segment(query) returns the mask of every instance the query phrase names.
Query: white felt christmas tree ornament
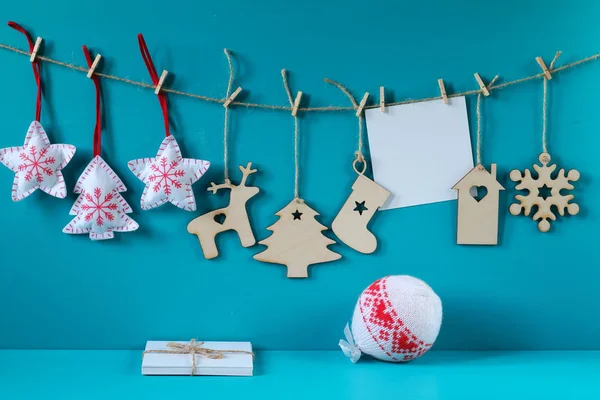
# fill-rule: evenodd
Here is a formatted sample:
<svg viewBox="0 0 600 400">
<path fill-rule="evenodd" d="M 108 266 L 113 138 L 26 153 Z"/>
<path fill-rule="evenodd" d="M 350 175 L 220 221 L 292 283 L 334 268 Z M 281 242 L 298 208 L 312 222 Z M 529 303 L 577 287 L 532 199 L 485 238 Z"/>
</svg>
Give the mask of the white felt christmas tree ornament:
<svg viewBox="0 0 600 400">
<path fill-rule="evenodd" d="M 24 199 L 38 189 L 52 196 L 59 198 L 65 198 L 67 191 L 61 170 L 67 165 L 75 153 L 75 146 L 63 144 L 51 144 L 45 131 L 39 121 L 41 116 L 41 81 L 39 60 L 35 59 L 32 63 L 34 76 L 37 86 L 36 114 L 35 119 L 30 125 L 25 138 L 23 146 L 19 146 L 0 149 L 0 162 L 10 169 L 15 173 L 12 189 L 12 201 L 18 201 Z M 9 22 L 9 26 L 24 34 L 28 40 L 30 51 L 33 51 L 34 44 L 28 32 L 14 22 Z"/>
<path fill-rule="evenodd" d="M 93 76 L 96 89 L 96 123 L 94 131 L 94 157 L 77 181 L 74 192 L 79 195 L 69 213 L 75 216 L 62 231 L 68 234 L 88 234 L 91 240 L 113 239 L 115 232 L 124 232 L 135 231 L 139 227 L 137 223 L 125 214 L 133 212 L 131 208 L 119 192 L 126 192 L 126 187 L 116 174 L 100 156 L 101 148 L 101 134 L 102 130 L 101 121 L 100 85 L 98 77 Z M 87 48 L 83 45 L 83 50 L 89 66 L 93 63 Z"/>
<path fill-rule="evenodd" d="M 143 210 L 148 210 L 162 205 L 168 202 L 182 209 L 189 211 L 196 210 L 195 198 L 191 186 L 206 172 L 210 165 L 209 161 L 183 158 L 178 144 L 174 137 L 170 135 L 168 112 L 166 94 L 160 90 L 166 74 L 165 70 L 159 79 L 145 42 L 143 36 L 139 33 L 138 40 L 141 53 L 156 89 L 163 114 L 166 136 L 159 148 L 156 157 L 133 160 L 128 163 L 129 168 L 145 185 L 141 200 L 141 206 Z"/>
<path fill-rule="evenodd" d="M 437 337 L 441 326 L 442 318 L 442 307 L 441 300 L 431 288 L 424 282 L 416 278 L 404 275 L 405 276 L 390 276 L 379 279 L 362 292 L 356 305 L 353 315 L 351 329 L 347 326 L 345 332 L 346 340 L 340 340 L 340 345 L 345 355 L 355 363 L 363 353 L 381 360 L 393 362 L 406 362 L 419 357 L 431 348 Z"/>
</svg>

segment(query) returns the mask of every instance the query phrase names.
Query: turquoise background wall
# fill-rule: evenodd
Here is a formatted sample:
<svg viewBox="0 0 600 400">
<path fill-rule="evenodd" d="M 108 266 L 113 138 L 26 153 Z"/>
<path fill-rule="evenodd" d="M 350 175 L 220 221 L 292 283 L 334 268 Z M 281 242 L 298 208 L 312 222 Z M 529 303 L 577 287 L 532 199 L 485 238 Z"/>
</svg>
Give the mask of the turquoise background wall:
<svg viewBox="0 0 600 400">
<path fill-rule="evenodd" d="M 436 349 L 600 349 L 598 232 L 600 187 L 597 159 L 600 142 L 598 104 L 600 61 L 557 75 L 551 83 L 549 146 L 554 161 L 567 168 L 577 168 L 582 176 L 575 192 L 582 211 L 579 216 L 562 218 L 544 235 L 528 217 L 513 217 L 506 210 L 515 190 L 507 172 L 532 166 L 541 150 L 541 81 L 530 82 L 495 93 L 484 101 L 485 162 L 497 162 L 501 181 L 509 189 L 502 195 L 500 244 L 496 247 L 472 247 L 455 245 L 456 201 L 382 212 L 371 226 L 381 242 L 375 255 L 364 256 L 340 244 L 331 247 L 344 256 L 340 261 L 311 268 L 309 280 L 287 280 L 282 266 L 257 262 L 251 257 L 263 247 L 241 248 L 234 233 L 219 236 L 220 258 L 204 261 L 196 237 L 186 233 L 186 224 L 198 214 L 226 204 L 228 197 L 205 192 L 210 181 L 222 179 L 222 106 L 170 95 L 173 131 L 187 156 L 211 160 L 212 168 L 195 187 L 199 213 L 184 212 L 172 206 L 141 212 L 139 202 L 143 186 L 126 167 L 127 160 L 153 155 L 164 135 L 158 101 L 151 91 L 116 82 L 103 81 L 105 107 L 104 157 L 128 186 L 125 196 L 141 229 L 102 243 L 60 232 L 69 221 L 75 181 L 93 155 L 94 87 L 84 74 L 44 63 L 45 93 L 42 122 L 53 142 L 77 145 L 76 157 L 64 171 L 70 195 L 64 201 L 38 193 L 17 204 L 9 199 L 13 174 L 3 166 L 0 170 L 1 263 L 0 272 L 0 348 L 141 348 L 147 339 L 251 340 L 257 347 L 271 349 L 334 349 L 361 290 L 375 279 L 388 274 L 410 274 L 426 280 L 442 298 L 446 315 Z M 534 56 L 551 59 L 557 49 L 564 51 L 558 65 L 598 53 L 600 2 L 534 0 L 493 3 L 470 0 L 388 1 L 191 1 L 114 1 L 78 3 L 63 0 L 4 3 L 1 16 L 18 22 L 45 39 L 44 55 L 83 66 L 82 43 L 104 56 L 103 72 L 150 82 L 137 47 L 136 34 L 143 31 L 158 70 L 171 70 L 171 88 L 222 98 L 228 82 L 224 46 L 236 53 L 237 83 L 245 88 L 247 101 L 286 105 L 287 101 L 279 70 L 289 68 L 292 90 L 307 93 L 310 106 L 347 105 L 347 98 L 322 80 L 326 77 L 343 82 L 358 96 L 385 85 L 395 100 L 439 95 L 436 80 L 443 76 L 451 93 L 475 88 L 474 71 L 488 80 L 498 73 L 506 81 L 539 72 Z M 251 160 L 260 171 L 252 178 L 262 191 L 248 206 L 257 239 L 265 239 L 275 214 L 293 197 L 293 120 L 287 113 L 235 108 L 232 112 L 231 168 Z M 312 113 L 302 118 L 301 194 L 321 215 L 321 222 L 329 226 L 347 196 L 355 175 L 350 165 L 356 144 L 356 119 L 349 113 Z M 34 114 L 35 89 L 30 64 L 25 56 L 2 50 L 0 54 L 2 85 L 0 147 L 20 145 Z M 25 48 L 23 36 L 7 27 L 0 28 L 0 42 Z M 472 133 L 475 129 L 474 97 L 468 99 Z"/>
</svg>

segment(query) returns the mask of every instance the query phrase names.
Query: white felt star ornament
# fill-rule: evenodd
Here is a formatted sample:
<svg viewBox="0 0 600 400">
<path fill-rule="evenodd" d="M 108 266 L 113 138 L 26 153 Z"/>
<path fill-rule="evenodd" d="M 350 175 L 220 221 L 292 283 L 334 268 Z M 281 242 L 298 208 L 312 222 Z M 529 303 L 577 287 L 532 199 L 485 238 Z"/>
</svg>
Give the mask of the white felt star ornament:
<svg viewBox="0 0 600 400">
<path fill-rule="evenodd" d="M 15 173 L 12 190 L 12 201 L 22 200 L 38 189 L 58 198 L 65 198 L 67 191 L 61 170 L 67 165 L 72 158 L 76 150 L 74 146 L 63 144 L 51 144 L 44 129 L 38 121 L 33 121 L 29 128 L 23 146 L 4 148 L 0 150 L 0 162 L 10 169 Z"/>
<path fill-rule="evenodd" d="M 178 144 L 173 136 L 169 135 L 163 141 L 155 158 L 146 158 L 133 160 L 128 163 L 129 169 L 141 180 L 146 184 L 141 199 L 141 209 L 148 210 L 160 206 L 167 202 L 187 211 L 196 211 L 196 204 L 191 185 L 201 178 L 210 166 L 210 162 L 204 160 L 183 158 Z"/>
</svg>

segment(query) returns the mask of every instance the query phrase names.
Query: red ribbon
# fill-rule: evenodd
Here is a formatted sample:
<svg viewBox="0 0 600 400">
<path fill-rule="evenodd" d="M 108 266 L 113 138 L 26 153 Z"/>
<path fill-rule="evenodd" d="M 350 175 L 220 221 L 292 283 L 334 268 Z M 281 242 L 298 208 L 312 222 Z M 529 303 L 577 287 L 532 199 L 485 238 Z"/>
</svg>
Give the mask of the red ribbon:
<svg viewBox="0 0 600 400">
<path fill-rule="evenodd" d="M 141 54 L 144 61 L 146 65 L 153 83 L 156 86 L 159 82 L 159 77 L 157 73 L 143 36 L 142 34 L 138 34 L 138 41 Z M 170 134 L 170 131 L 168 113 L 168 108 L 167 103 L 166 94 L 162 92 L 159 92 L 158 96 L 163 115 L 166 134 L 167 138 Z"/>
<path fill-rule="evenodd" d="M 40 64 L 39 59 L 36 58 L 31 64 L 33 69 L 34 77 L 38 88 L 36 102 L 36 109 L 35 120 L 39 122 L 41 115 L 41 109 L 42 93 L 40 73 Z M 15 22 L 9 21 L 8 26 L 24 34 L 26 37 L 29 45 L 30 53 L 33 52 L 34 47 L 34 43 L 29 33 L 25 29 Z"/>
<path fill-rule="evenodd" d="M 93 147 L 94 156 L 101 156 L 101 137 L 102 127 L 101 104 L 101 95 L 100 80 L 98 76 L 94 74 L 92 77 L 96 90 L 96 121 L 94 130 Z M 93 61 L 87 47 L 84 44 L 82 47 L 89 68 L 91 68 Z"/>
</svg>

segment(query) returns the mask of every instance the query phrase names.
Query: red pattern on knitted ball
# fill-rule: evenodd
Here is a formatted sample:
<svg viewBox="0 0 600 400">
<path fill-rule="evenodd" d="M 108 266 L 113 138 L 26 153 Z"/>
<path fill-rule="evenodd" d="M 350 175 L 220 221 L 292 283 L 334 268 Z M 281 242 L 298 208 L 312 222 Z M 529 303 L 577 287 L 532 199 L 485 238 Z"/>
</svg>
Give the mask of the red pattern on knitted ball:
<svg viewBox="0 0 600 400">
<path fill-rule="evenodd" d="M 373 339 L 387 356 L 396 361 L 409 361 L 418 357 L 427 352 L 433 343 L 426 343 L 413 334 L 410 330 L 404 323 L 392 305 L 389 299 L 386 284 L 387 276 L 372 283 L 363 293 L 359 300 L 359 305 L 362 317 L 366 327 Z M 391 340 L 391 346 L 390 350 L 386 349 L 389 345 Z"/>
</svg>

